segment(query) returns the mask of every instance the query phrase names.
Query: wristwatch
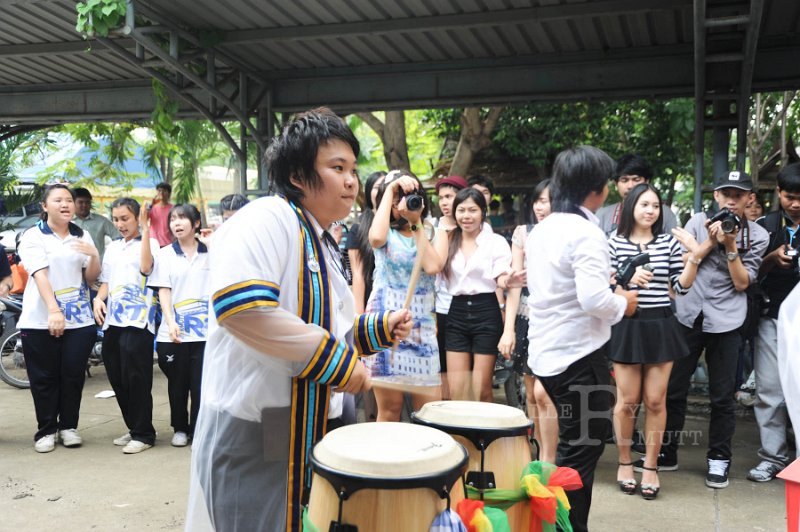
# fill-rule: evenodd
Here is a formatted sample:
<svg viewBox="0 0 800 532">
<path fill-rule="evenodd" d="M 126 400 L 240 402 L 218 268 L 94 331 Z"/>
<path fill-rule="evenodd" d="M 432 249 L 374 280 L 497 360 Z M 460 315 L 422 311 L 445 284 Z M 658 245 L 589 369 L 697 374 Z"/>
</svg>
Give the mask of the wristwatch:
<svg viewBox="0 0 800 532">
<path fill-rule="evenodd" d="M 727 252 L 726 255 L 728 261 L 731 262 L 735 261 L 739 256 L 738 252 Z"/>
</svg>

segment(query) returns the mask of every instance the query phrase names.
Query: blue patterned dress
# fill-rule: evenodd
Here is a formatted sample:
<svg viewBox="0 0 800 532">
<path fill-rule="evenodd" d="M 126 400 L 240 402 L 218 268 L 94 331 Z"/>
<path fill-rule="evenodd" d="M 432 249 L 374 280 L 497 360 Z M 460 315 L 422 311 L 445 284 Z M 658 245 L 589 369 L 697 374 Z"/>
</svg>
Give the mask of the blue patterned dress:
<svg viewBox="0 0 800 532">
<path fill-rule="evenodd" d="M 412 377 L 421 384 L 432 385 L 438 384 L 440 367 L 434 308 L 435 300 L 435 277 L 427 274 L 423 271 L 420 275 L 410 309 L 413 316 L 413 327 L 409 336 L 400 343 L 392 358 L 389 349 L 378 353 L 371 367 L 373 376 L 391 376 L 395 375 Z M 401 309 L 404 303 L 417 251 L 414 237 L 405 237 L 398 230 L 390 229 L 384 246 L 375 250 L 375 269 L 373 290 L 367 303 L 366 312 Z"/>
</svg>

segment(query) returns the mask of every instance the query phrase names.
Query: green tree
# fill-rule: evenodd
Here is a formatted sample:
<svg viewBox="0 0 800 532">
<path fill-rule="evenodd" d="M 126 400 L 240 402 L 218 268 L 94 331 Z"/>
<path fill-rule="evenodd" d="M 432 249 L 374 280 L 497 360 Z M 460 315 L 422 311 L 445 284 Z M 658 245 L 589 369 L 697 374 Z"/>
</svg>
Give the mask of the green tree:
<svg viewBox="0 0 800 532">
<path fill-rule="evenodd" d="M 24 189 L 18 186 L 19 182 L 19 170 L 32 162 L 37 155 L 41 155 L 42 151 L 53 142 L 45 131 L 36 131 L 18 134 L 0 141 L 0 192 L 3 198 L 3 215 L 16 211 L 25 206 L 38 200 L 38 190 L 34 188 Z M 0 225 L 0 230 L 5 230 L 11 226 L 4 223 Z"/>
</svg>

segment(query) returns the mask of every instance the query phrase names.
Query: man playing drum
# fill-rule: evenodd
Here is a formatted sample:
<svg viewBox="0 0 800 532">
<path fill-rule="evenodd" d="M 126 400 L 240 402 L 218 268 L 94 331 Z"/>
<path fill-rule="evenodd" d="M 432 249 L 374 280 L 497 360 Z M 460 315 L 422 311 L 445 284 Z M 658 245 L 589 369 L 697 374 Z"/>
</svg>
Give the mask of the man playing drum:
<svg viewBox="0 0 800 532">
<path fill-rule="evenodd" d="M 251 202 L 219 229 L 211 249 L 211 305 L 201 407 L 193 445 L 192 482 L 186 530 L 300 531 L 302 506 L 307 500 L 311 479 L 309 452 L 325 433 L 330 390 L 358 393 L 370 388 L 369 372 L 356 357 L 390 347 L 394 338 L 406 338 L 412 325 L 409 311 L 385 312 L 355 316 L 353 299 L 344 276 L 338 249 L 325 229 L 349 214 L 358 191 L 356 160 L 360 145 L 347 125 L 328 109 L 317 109 L 296 116 L 271 145 L 266 156 L 272 188 L 280 194 Z"/>
</svg>

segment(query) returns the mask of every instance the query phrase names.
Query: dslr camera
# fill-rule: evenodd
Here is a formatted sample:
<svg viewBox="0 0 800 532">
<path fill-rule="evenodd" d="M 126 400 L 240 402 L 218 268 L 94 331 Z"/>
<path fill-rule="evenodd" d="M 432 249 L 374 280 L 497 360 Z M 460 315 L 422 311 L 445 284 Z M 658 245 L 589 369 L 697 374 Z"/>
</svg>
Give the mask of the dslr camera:
<svg viewBox="0 0 800 532">
<path fill-rule="evenodd" d="M 719 221 L 721 222 L 721 228 L 724 233 L 735 233 L 741 226 L 741 218 L 727 208 L 723 208 L 710 219 L 710 224 Z"/>
<path fill-rule="evenodd" d="M 418 211 L 423 209 L 424 205 L 424 198 L 422 197 L 422 193 L 418 190 L 414 190 L 410 192 L 405 194 L 400 198 L 405 197 L 406 203 L 406 208 L 410 211 Z"/>
</svg>

